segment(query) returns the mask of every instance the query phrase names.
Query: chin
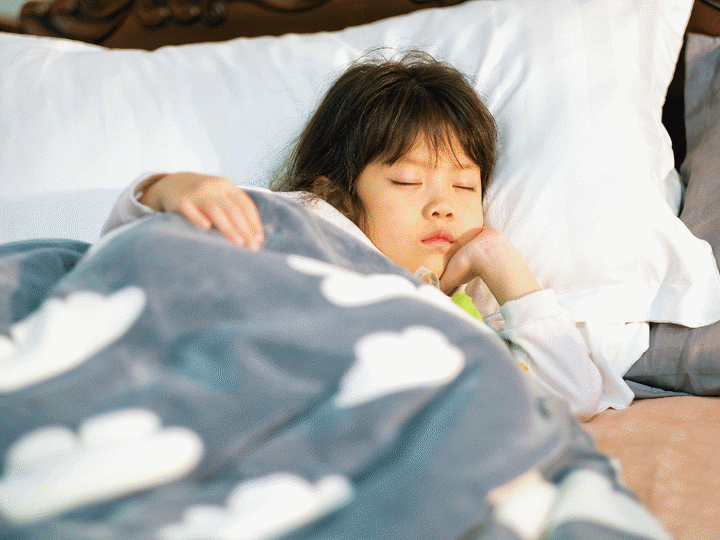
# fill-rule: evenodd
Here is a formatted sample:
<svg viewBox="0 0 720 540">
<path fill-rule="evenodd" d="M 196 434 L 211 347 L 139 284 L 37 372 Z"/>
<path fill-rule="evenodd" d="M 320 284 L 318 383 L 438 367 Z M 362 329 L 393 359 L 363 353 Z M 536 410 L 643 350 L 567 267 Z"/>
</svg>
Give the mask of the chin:
<svg viewBox="0 0 720 540">
<path fill-rule="evenodd" d="M 422 266 L 428 269 L 434 273 L 439 279 L 443 273 L 445 269 L 446 264 L 433 264 L 426 262 L 426 263 L 418 265 L 418 268 Z"/>
<path fill-rule="evenodd" d="M 403 263 L 396 261 L 395 262 L 408 270 L 412 273 L 415 274 L 419 268 L 423 267 L 431 271 L 439 278 L 443 273 L 446 267 L 446 263 L 444 260 L 440 261 L 434 260 L 418 260 L 416 259 L 412 261 L 404 261 Z"/>
<path fill-rule="evenodd" d="M 443 274 L 446 268 L 447 264 L 447 262 L 444 257 L 434 263 L 433 265 L 428 267 L 429 268 L 439 277 Z"/>
</svg>

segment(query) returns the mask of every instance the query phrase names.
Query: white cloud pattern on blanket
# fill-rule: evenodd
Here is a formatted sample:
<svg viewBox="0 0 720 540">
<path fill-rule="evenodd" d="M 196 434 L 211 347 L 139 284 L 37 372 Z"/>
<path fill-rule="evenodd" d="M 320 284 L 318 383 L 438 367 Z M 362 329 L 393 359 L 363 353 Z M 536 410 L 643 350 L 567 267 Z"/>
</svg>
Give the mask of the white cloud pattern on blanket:
<svg viewBox="0 0 720 540">
<path fill-rule="evenodd" d="M 464 312 L 456 307 L 449 298 L 436 287 L 426 284 L 416 285 L 404 277 L 392 274 L 380 274 L 364 275 L 306 257 L 292 255 L 287 257 L 287 262 L 290 267 L 302 273 L 324 277 L 321 286 L 322 293 L 330 302 L 342 307 L 361 307 L 393 298 L 412 297 L 432 304 L 445 310 L 454 315 L 461 316 Z"/>
<path fill-rule="evenodd" d="M 193 431 L 184 427 L 163 427 L 157 413 L 144 409 L 122 409 L 89 418 L 82 423 L 76 433 L 64 426 L 49 426 L 30 432 L 14 443 L 6 453 L 5 474 L 0 480 L 0 514 L 11 521 L 20 524 L 52 517 L 87 504 L 103 502 L 119 496 L 154 487 L 185 476 L 198 465 L 203 455 L 204 445 L 200 437 Z"/>
<path fill-rule="evenodd" d="M 292 255 L 287 257 L 288 265 L 295 270 L 306 274 L 324 277 L 321 287 L 323 295 L 334 304 L 343 307 L 359 307 L 379 302 L 388 299 L 402 297 L 419 297 L 419 289 L 410 281 L 402 276 L 390 274 L 382 274 L 364 275 L 319 261 L 301 256 Z M 433 286 L 421 286 L 422 291 L 430 288 L 433 292 L 426 292 L 423 296 L 429 296 L 437 302 L 444 295 Z M 442 296 L 435 298 L 437 292 Z"/>
<path fill-rule="evenodd" d="M 343 378 L 339 392 L 335 399 L 336 405 L 342 408 L 356 406 L 393 393 L 420 387 L 439 386 L 451 381 L 458 375 L 465 365 L 465 359 L 461 350 L 451 344 L 442 332 L 428 327 L 411 327 L 400 333 L 385 332 L 373 333 L 358 341 L 355 349 L 356 361 Z"/>
<path fill-rule="evenodd" d="M 418 326 L 408 328 L 402 333 L 383 332 L 371 334 L 358 341 L 355 348 L 356 362 L 345 375 L 339 393 L 336 397 L 336 406 L 343 408 L 356 406 L 393 393 L 420 387 L 440 386 L 454 379 L 465 366 L 464 354 L 449 342 L 445 334 L 433 328 Z M 381 301 L 400 298 L 414 298 L 433 305 L 452 315 L 471 322 L 478 328 L 494 337 L 494 333 L 485 325 L 463 311 L 435 286 L 424 284 L 416 285 L 406 277 L 390 274 L 363 275 L 327 263 L 296 255 L 289 255 L 286 260 L 289 266 L 299 272 L 322 277 L 321 290 L 324 296 L 335 305 L 348 308 L 367 306 Z"/>
<path fill-rule="evenodd" d="M 204 505 L 191 507 L 185 512 L 182 522 L 164 528 L 159 535 L 160 540 L 193 540 L 201 538 L 205 540 L 271 540 L 318 519 L 347 503 L 352 497 L 353 489 L 349 481 L 341 476 L 325 476 L 313 484 L 295 475 L 287 473 L 280 473 L 243 482 L 230 493 L 225 506 Z"/>
<path fill-rule="evenodd" d="M 0 393 L 16 391 L 44 381 L 73 369 L 124 334 L 136 320 L 145 306 L 145 293 L 137 287 L 129 287 L 108 295 L 85 291 L 71 293 L 65 298 L 51 298 L 44 302 L 41 307 L 28 317 L 10 327 L 10 337 L 0 336 Z"/>
</svg>

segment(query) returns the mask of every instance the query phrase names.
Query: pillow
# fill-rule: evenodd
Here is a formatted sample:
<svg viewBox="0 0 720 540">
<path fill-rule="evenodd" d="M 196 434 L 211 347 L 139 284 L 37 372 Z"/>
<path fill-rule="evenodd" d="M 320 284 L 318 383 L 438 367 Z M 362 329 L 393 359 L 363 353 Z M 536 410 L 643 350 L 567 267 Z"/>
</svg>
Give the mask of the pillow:
<svg viewBox="0 0 720 540">
<path fill-rule="evenodd" d="M 694 234 L 710 243 L 714 250 L 716 261 L 720 264 L 720 156 L 720 39 L 692 34 L 688 36 L 686 52 L 685 106 L 687 153 L 681 169 L 688 188 L 680 218 Z M 660 323 L 650 327 L 650 349 L 631 367 L 626 376 L 637 396 L 647 397 L 678 392 L 684 392 L 699 395 L 720 395 L 720 322 L 698 328 L 689 328 L 681 325 Z"/>
<path fill-rule="evenodd" d="M 658 319 L 700 326 L 720 317 L 720 278 L 709 246 L 693 236 L 674 214 L 667 200 L 678 191 L 670 142 L 661 122 L 661 105 L 675 66 L 692 0 L 554 0 L 506 0 L 502 2 L 471 1 L 454 7 L 430 9 L 338 32 L 233 40 L 228 42 L 162 48 L 154 52 L 113 50 L 61 40 L 13 35 L 0 35 L 0 66 L 3 76 L 0 104 L 5 121 L 0 127 L 0 182 L 4 204 L 25 209 L 22 222 L 3 225 L 2 239 L 21 239 L 27 227 L 43 221 L 53 223 L 57 235 L 87 240 L 88 223 L 78 211 L 60 216 L 34 211 L 34 198 L 65 196 L 78 190 L 119 189 L 147 170 L 192 170 L 228 176 L 239 184 L 265 185 L 329 84 L 354 60 L 370 48 L 420 48 L 455 65 L 471 77 L 498 121 L 501 155 L 494 180 L 487 193 L 487 225 L 502 227 L 524 255 L 544 287 L 555 288 L 578 320 L 617 323 Z M 99 231 L 106 212 L 93 216 L 92 231 Z M 90 197 L 79 205 L 102 207 L 106 202 Z"/>
</svg>

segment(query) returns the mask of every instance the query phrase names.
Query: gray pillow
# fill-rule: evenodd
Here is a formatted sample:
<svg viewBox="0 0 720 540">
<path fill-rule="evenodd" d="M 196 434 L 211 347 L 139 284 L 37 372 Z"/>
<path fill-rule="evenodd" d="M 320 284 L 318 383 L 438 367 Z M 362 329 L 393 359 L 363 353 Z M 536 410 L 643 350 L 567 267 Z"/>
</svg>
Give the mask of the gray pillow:
<svg viewBox="0 0 720 540">
<path fill-rule="evenodd" d="M 687 188 L 680 218 L 696 236 L 707 241 L 712 247 L 717 261 L 720 266 L 720 39 L 690 34 L 687 42 L 685 98 L 685 118 L 687 137 L 687 155 L 681 169 Z M 720 322 L 698 328 L 690 328 L 670 323 L 655 323 L 651 325 L 649 350 L 633 365 L 625 376 L 638 397 L 649 397 L 680 393 L 700 395 L 720 395 Z"/>
</svg>

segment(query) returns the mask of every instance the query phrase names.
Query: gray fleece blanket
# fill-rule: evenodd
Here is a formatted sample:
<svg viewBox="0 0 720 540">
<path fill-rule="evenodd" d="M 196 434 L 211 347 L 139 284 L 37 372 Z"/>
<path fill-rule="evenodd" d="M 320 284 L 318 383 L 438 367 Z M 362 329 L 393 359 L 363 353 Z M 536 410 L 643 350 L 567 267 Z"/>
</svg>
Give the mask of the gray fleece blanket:
<svg viewBox="0 0 720 540">
<path fill-rule="evenodd" d="M 267 242 L 259 253 L 234 247 L 214 232 L 202 232 L 175 215 L 155 215 L 119 230 L 95 246 L 60 240 L 19 242 L 0 247 L 0 537 L 8 539 L 228 540 L 233 539 L 386 539 L 666 538 L 659 524 L 617 483 L 614 471 L 560 401 L 538 391 L 510 355 L 504 342 L 488 327 L 465 314 L 436 289 L 421 282 L 373 250 L 293 203 L 270 194 L 253 193 L 265 226 Z"/>
</svg>

